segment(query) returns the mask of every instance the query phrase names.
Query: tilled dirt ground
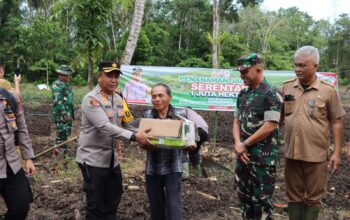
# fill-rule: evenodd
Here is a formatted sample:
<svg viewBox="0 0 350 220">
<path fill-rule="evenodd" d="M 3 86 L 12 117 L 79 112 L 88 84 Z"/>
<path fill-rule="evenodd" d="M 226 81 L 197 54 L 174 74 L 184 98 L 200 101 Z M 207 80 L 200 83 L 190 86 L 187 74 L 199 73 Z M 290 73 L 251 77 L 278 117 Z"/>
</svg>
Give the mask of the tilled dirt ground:
<svg viewBox="0 0 350 220">
<path fill-rule="evenodd" d="M 182 182 L 182 193 L 184 216 L 186 220 L 213 219 L 217 220 L 240 219 L 238 200 L 233 187 L 233 175 L 235 158 L 232 152 L 230 143 L 211 144 L 207 143 L 203 151 L 203 164 L 205 177 L 193 177 Z M 34 195 L 34 200 L 28 218 L 34 220 L 83 219 L 85 199 L 82 190 L 82 179 L 81 174 L 73 159 L 63 161 L 49 154 L 35 160 L 38 173 L 30 180 Z M 149 207 L 145 189 L 144 169 L 145 153 L 136 146 L 123 146 L 123 158 L 121 162 L 124 179 L 124 193 L 118 211 L 119 219 L 126 220 L 149 219 Z M 320 219 L 345 219 L 350 216 L 350 165 L 345 163 L 345 153 L 340 174 L 329 177 L 328 191 L 325 197 L 322 212 Z M 36 109 L 26 107 L 26 116 L 29 130 L 32 138 L 35 151 L 37 153 L 54 144 L 54 130 L 51 124 L 50 114 L 50 106 L 41 106 Z M 282 155 L 278 168 L 277 180 L 274 197 L 276 203 L 285 204 L 286 200 L 284 194 L 283 172 L 284 162 Z M 275 208 L 275 219 L 288 219 L 283 208 Z M 69 144 L 69 155 L 74 159 L 77 146 L 77 140 Z M 73 136 L 78 134 L 79 128 L 79 117 L 74 124 L 74 132 Z M 0 208 L 1 212 L 5 212 L 5 206 L 1 203 Z"/>
</svg>

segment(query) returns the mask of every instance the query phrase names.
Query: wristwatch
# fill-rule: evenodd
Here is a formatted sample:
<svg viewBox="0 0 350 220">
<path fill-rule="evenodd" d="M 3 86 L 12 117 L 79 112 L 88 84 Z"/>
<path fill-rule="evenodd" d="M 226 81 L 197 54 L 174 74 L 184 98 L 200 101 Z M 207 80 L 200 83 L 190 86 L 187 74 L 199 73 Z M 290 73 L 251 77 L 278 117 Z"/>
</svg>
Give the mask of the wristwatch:
<svg viewBox="0 0 350 220">
<path fill-rule="evenodd" d="M 132 134 L 130 138 L 130 143 L 131 141 L 134 142 L 136 141 L 136 135 L 134 134 Z"/>
</svg>

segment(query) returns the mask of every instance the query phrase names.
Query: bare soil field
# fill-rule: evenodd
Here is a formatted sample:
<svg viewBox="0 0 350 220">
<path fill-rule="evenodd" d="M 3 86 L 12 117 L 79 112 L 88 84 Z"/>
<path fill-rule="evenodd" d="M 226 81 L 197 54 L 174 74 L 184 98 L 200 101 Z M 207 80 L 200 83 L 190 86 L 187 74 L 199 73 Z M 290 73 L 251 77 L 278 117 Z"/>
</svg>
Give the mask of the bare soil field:
<svg viewBox="0 0 350 220">
<path fill-rule="evenodd" d="M 236 219 L 241 219 L 236 193 L 233 189 L 233 182 L 235 157 L 231 150 L 232 143 L 221 142 L 214 144 L 209 142 L 205 144 L 203 152 L 203 170 L 205 175 L 201 177 L 192 177 L 182 182 L 182 193 L 184 214 L 185 220 L 213 219 L 217 220 Z M 34 201 L 27 219 L 33 220 L 84 219 L 84 194 L 82 190 L 82 179 L 81 174 L 74 161 L 75 153 L 78 146 L 77 140 L 69 143 L 69 155 L 71 159 L 62 160 L 49 153 L 35 160 L 38 173 L 30 180 L 34 195 Z M 123 182 L 124 192 L 118 211 L 119 219 L 126 220 L 149 219 L 149 207 L 145 189 L 144 166 L 146 153 L 135 145 L 131 145 L 122 147 L 123 157 L 121 164 L 124 178 Z M 330 176 L 322 211 L 319 219 L 350 219 L 350 165 L 346 163 L 344 150 L 342 167 L 338 175 Z M 36 154 L 53 145 L 55 135 L 50 116 L 51 106 L 48 104 L 33 108 L 25 106 L 27 123 Z M 284 162 L 282 153 L 278 167 L 277 181 L 274 194 L 275 202 L 279 204 L 286 204 L 286 199 L 284 193 Z M 274 219 L 288 219 L 285 209 L 276 207 Z M 79 112 L 77 112 L 77 118 L 75 122 L 72 136 L 79 135 Z M 2 202 L 0 208 L 1 214 L 7 210 Z"/>
</svg>

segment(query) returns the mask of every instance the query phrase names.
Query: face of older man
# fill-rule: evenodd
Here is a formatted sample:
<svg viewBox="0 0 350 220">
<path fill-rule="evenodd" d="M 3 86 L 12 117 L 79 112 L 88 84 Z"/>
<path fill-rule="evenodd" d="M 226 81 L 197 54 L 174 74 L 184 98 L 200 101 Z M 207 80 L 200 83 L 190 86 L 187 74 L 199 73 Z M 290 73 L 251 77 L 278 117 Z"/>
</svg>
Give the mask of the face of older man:
<svg viewBox="0 0 350 220">
<path fill-rule="evenodd" d="M 162 86 L 155 86 L 152 90 L 152 103 L 154 107 L 157 111 L 163 111 L 168 108 L 172 98 L 172 96 L 168 95 L 166 91 L 166 88 Z"/>
<path fill-rule="evenodd" d="M 302 54 L 295 58 L 295 66 L 294 68 L 296 76 L 302 84 L 307 85 L 311 85 L 312 83 L 316 78 L 316 73 L 318 66 L 318 64 L 316 64 L 315 58 L 311 56 L 305 55 Z"/>
</svg>

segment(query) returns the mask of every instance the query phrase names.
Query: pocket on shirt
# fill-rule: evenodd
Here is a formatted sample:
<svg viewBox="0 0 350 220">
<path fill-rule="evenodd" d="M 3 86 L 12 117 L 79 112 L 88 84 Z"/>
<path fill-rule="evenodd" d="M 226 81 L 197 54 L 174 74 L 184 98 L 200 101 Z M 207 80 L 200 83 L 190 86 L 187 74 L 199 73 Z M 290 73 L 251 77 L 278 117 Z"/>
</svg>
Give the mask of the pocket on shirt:
<svg viewBox="0 0 350 220">
<path fill-rule="evenodd" d="M 313 109 L 313 115 L 315 118 L 319 118 L 326 117 L 327 115 L 327 107 L 325 102 L 323 101 L 317 100 Z"/>
<path fill-rule="evenodd" d="M 17 130 L 18 129 L 16 120 L 16 116 L 15 116 L 11 114 L 5 114 L 5 118 L 8 130 L 11 132 L 13 132 Z"/>
<path fill-rule="evenodd" d="M 284 112 L 285 116 L 287 116 L 291 114 L 295 111 L 295 101 L 285 101 L 284 104 Z"/>
</svg>

